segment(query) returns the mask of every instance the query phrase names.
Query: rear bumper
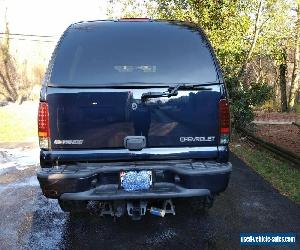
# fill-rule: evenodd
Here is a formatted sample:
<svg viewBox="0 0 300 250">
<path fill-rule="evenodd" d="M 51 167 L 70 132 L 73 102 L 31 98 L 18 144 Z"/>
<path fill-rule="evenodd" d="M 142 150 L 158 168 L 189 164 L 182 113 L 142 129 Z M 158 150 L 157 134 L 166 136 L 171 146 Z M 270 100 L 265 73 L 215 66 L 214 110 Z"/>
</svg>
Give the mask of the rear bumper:
<svg viewBox="0 0 300 250">
<path fill-rule="evenodd" d="M 202 196 L 219 193 L 225 190 L 227 186 L 232 168 L 230 163 L 219 163 L 211 161 L 196 161 L 178 160 L 176 161 L 156 161 L 134 162 L 102 163 L 82 163 L 54 168 L 42 168 L 37 174 L 40 185 L 45 196 L 51 198 L 58 198 L 68 200 L 120 200 L 143 199 L 161 199 Z M 153 178 L 153 185 L 149 190 L 145 191 L 126 192 L 120 186 L 120 182 L 119 175 L 120 171 L 127 171 L 130 170 L 152 170 Z"/>
<path fill-rule="evenodd" d="M 215 160 L 219 162 L 228 162 L 229 150 L 228 146 L 202 146 L 200 147 L 192 147 L 152 148 L 147 148 L 137 151 L 131 151 L 127 149 L 117 149 L 85 150 L 79 149 L 81 150 L 72 149 L 74 150 L 49 150 L 51 151 L 43 150 L 40 151 L 40 157 L 41 167 L 46 168 L 52 167 L 58 162 L 62 164 L 69 164 L 79 162 L 99 162 L 99 158 L 103 162 L 109 162 L 113 161 L 117 162 L 126 161 L 142 161 L 146 159 L 150 161 L 161 161 L 179 159 L 196 159 L 204 161 L 208 159 Z"/>
<path fill-rule="evenodd" d="M 99 200 L 103 201 L 120 200 L 145 199 L 162 199 L 177 198 L 190 197 L 210 195 L 210 191 L 206 189 L 190 189 L 184 188 L 178 185 L 169 183 L 156 183 L 149 191 L 129 192 L 119 189 L 117 185 L 103 185 L 99 188 L 95 188 L 87 191 L 76 193 L 66 193 L 61 195 L 60 199 L 71 200 Z"/>
</svg>

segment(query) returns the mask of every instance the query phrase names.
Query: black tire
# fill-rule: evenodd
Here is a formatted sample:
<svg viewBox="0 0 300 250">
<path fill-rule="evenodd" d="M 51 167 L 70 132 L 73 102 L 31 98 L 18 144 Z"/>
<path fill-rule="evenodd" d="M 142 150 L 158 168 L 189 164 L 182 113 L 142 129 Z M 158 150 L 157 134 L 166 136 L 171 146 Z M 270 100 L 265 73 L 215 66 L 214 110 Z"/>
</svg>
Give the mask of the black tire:
<svg viewBox="0 0 300 250">
<path fill-rule="evenodd" d="M 201 201 L 201 209 L 205 210 L 206 211 L 213 207 L 214 202 L 215 198 L 215 196 L 211 195 L 207 196 L 204 196 Z"/>
<path fill-rule="evenodd" d="M 84 215 L 88 213 L 87 206 L 88 202 L 86 201 L 82 201 L 64 200 L 58 199 L 58 202 L 62 211 L 67 212 L 68 212 L 72 215 Z"/>
<path fill-rule="evenodd" d="M 191 199 L 191 206 L 194 212 L 199 211 L 202 213 L 207 213 L 209 209 L 213 206 L 215 198 L 213 195 L 211 195 L 207 196 L 199 197 Z"/>
</svg>

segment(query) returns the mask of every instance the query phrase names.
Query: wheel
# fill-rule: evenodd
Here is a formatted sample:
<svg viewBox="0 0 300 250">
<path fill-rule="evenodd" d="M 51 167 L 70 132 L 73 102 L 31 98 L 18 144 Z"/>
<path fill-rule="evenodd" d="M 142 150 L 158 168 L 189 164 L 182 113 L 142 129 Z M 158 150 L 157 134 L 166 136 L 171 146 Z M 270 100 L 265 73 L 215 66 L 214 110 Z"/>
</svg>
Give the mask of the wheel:
<svg viewBox="0 0 300 250">
<path fill-rule="evenodd" d="M 214 198 L 216 198 L 212 195 L 207 196 L 199 197 L 191 199 L 191 205 L 192 209 L 196 212 L 196 211 L 200 211 L 202 213 L 207 213 L 210 208 L 212 208 L 212 207 L 214 203 Z"/>
<path fill-rule="evenodd" d="M 86 214 L 87 212 L 87 206 L 88 202 L 86 201 L 80 201 L 68 200 L 64 200 L 58 199 L 58 204 L 59 202 L 60 207 L 64 212 L 68 212 L 73 215 L 77 215 Z"/>
<path fill-rule="evenodd" d="M 215 198 L 213 195 L 208 195 L 210 196 L 206 196 L 202 197 L 200 205 L 201 205 L 201 209 L 206 210 L 210 209 L 213 206 Z"/>
</svg>

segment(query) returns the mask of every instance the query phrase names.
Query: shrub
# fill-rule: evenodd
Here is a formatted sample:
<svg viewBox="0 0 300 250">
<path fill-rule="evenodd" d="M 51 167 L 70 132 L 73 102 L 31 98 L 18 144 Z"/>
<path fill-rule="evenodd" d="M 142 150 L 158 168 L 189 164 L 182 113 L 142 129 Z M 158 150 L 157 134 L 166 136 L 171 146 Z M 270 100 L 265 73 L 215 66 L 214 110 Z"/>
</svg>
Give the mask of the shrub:
<svg viewBox="0 0 300 250">
<path fill-rule="evenodd" d="M 226 81 L 230 99 L 231 99 L 231 110 L 232 124 L 234 128 L 245 128 L 251 126 L 251 122 L 253 121 L 254 117 L 253 109 L 257 106 L 263 104 L 271 98 L 273 93 L 272 87 L 265 83 L 252 83 L 246 86 L 241 84 L 236 78 L 230 78 L 225 80 Z"/>
</svg>

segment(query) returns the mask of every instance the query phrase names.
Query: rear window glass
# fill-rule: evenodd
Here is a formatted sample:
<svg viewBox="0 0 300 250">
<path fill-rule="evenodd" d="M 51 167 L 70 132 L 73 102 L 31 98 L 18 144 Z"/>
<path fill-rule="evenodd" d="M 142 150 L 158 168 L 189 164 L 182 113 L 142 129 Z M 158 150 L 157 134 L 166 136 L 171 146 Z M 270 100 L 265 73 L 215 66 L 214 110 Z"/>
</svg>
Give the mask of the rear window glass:
<svg viewBox="0 0 300 250">
<path fill-rule="evenodd" d="M 90 85 L 113 84 L 140 83 L 163 83 L 167 84 L 182 83 L 205 83 L 217 81 L 217 74 L 213 59 L 206 41 L 202 34 L 197 29 L 177 23 L 141 22 L 96 22 L 88 25 L 84 24 L 73 27 L 68 30 L 57 49 L 52 70 L 50 82 L 59 85 Z"/>
</svg>

